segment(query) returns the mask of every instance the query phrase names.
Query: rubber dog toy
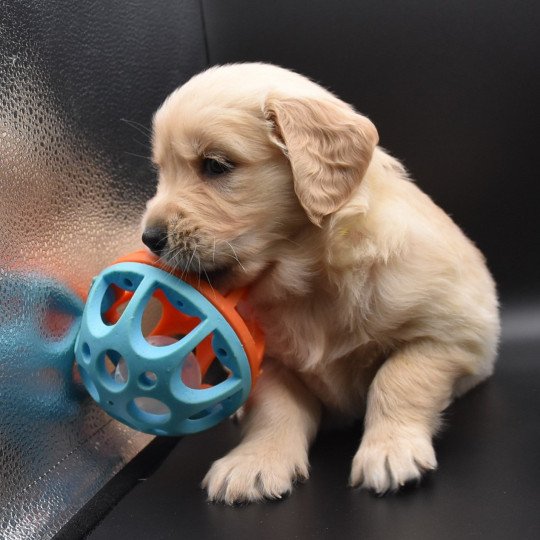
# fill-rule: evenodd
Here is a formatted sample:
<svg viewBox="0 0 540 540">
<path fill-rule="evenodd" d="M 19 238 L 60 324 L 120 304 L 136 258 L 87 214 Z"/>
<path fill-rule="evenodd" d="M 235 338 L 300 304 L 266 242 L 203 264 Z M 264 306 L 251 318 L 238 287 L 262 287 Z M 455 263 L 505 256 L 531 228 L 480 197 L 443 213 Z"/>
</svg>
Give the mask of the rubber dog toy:
<svg viewBox="0 0 540 540">
<path fill-rule="evenodd" d="M 262 333 L 254 320 L 245 313 L 245 289 L 234 290 L 226 296 L 221 295 L 207 283 L 192 277 L 182 279 L 147 251 L 141 250 L 119 259 L 94 279 L 84 310 L 75 347 L 75 354 L 81 378 L 93 399 L 111 416 L 137 430 L 156 435 L 179 435 L 197 432 L 210 428 L 235 412 L 247 399 L 259 375 L 264 346 Z M 151 303 L 160 308 L 161 314 L 152 329 L 145 334 L 145 319 Z"/>
</svg>

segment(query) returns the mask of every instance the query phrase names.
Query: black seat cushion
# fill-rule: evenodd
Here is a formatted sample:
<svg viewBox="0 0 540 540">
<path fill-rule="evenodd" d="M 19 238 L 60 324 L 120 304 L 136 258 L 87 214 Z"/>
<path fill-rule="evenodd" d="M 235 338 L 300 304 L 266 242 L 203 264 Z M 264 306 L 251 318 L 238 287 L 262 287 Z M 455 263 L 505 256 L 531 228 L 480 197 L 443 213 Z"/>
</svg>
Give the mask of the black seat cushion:
<svg viewBox="0 0 540 540">
<path fill-rule="evenodd" d="M 179 537 L 203 539 L 239 538 L 243 539 L 255 537 L 259 540 L 324 538 L 403 539 L 439 539 L 474 538 L 535 540 L 540 537 L 540 514 L 538 510 L 540 475 L 540 424 L 539 417 L 540 371 L 539 355 L 540 339 L 524 339 L 503 344 L 495 376 L 452 405 L 446 413 L 446 427 L 435 443 L 440 468 L 423 480 L 421 487 L 409 486 L 399 493 L 381 498 L 346 486 L 351 460 L 357 448 L 361 434 L 361 426 L 346 431 L 321 433 L 311 452 L 311 477 L 305 485 L 298 486 L 287 500 L 236 508 L 207 503 L 199 484 L 212 461 L 220 457 L 239 440 L 239 428 L 228 422 L 208 432 L 182 439 L 157 472 L 130 492 L 89 536 L 90 540 L 129 539 L 175 539 Z"/>
</svg>

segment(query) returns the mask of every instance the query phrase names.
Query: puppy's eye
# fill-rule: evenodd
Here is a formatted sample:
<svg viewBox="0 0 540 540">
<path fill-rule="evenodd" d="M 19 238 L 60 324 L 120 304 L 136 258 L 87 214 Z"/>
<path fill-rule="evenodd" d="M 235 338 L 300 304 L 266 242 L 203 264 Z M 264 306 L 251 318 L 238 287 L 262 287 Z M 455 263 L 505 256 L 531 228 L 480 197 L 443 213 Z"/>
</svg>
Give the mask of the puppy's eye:
<svg viewBox="0 0 540 540">
<path fill-rule="evenodd" d="M 224 161 L 219 161 L 215 159 L 211 158 L 204 158 L 202 164 L 203 172 L 206 176 L 210 177 L 214 177 L 229 173 L 234 167 L 234 165 L 228 162 Z"/>
</svg>

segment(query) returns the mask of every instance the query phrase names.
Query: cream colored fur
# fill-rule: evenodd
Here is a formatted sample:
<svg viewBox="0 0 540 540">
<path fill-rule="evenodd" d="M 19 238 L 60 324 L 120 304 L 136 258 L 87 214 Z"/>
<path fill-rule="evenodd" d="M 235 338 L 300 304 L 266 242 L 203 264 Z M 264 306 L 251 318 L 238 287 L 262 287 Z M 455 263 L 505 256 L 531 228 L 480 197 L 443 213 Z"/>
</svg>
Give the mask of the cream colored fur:
<svg viewBox="0 0 540 540">
<path fill-rule="evenodd" d="M 295 480 L 308 477 L 308 449 L 319 427 L 323 410 L 349 421 L 365 414 L 365 432 L 352 464 L 350 483 L 383 492 L 393 490 L 437 466 L 432 444 L 443 411 L 454 398 L 492 374 L 500 329 L 495 286 L 482 256 L 451 219 L 411 182 L 401 164 L 376 145 L 379 137 L 372 123 L 326 90 L 298 74 L 265 64 L 241 64 L 213 68 L 199 75 L 171 94 L 156 114 L 154 124 L 154 158 L 161 171 L 157 193 L 148 205 L 144 225 L 166 225 L 169 237 L 165 259 L 182 269 L 216 276 L 214 285 L 224 289 L 251 284 L 251 303 L 267 334 L 267 355 L 263 374 L 244 412 L 244 438 L 238 447 L 213 464 L 203 482 L 211 500 L 233 503 L 280 497 L 291 490 Z M 200 164 L 207 157 L 235 163 L 232 172 L 215 178 L 205 177 Z"/>
</svg>

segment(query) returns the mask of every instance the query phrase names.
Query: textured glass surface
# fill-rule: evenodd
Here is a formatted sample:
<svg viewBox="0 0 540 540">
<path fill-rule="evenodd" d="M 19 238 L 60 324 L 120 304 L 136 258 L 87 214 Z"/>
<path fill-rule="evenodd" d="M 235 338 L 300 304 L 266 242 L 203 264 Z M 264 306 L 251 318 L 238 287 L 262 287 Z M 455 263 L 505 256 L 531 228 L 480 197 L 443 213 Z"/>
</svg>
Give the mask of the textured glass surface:
<svg viewBox="0 0 540 540">
<path fill-rule="evenodd" d="M 154 176 L 145 157 L 148 153 L 147 128 L 153 111 L 172 88 L 203 67 L 204 58 L 198 8 L 196 2 L 134 1 L 126 2 L 0 1 L 0 538 L 51 538 L 104 483 L 151 440 L 150 436 L 135 432 L 112 420 L 91 401 L 74 370 L 73 343 L 82 308 L 82 298 L 93 276 L 118 256 L 139 246 L 139 219 L 146 200 L 154 190 Z"/>
</svg>

